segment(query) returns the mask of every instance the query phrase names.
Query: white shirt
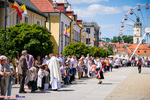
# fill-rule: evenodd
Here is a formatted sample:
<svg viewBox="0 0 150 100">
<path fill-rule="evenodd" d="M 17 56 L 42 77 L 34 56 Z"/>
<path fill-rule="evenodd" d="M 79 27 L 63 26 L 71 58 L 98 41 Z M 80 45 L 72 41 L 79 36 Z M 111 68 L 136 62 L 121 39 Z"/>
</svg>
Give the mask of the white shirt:
<svg viewBox="0 0 150 100">
<path fill-rule="evenodd" d="M 110 64 L 113 65 L 113 60 L 109 60 Z"/>
<path fill-rule="evenodd" d="M 31 72 L 30 82 L 31 81 L 35 80 L 34 79 L 34 75 L 35 77 L 34 73 Z"/>
<path fill-rule="evenodd" d="M 120 60 L 118 58 L 116 61 L 116 65 L 120 66 L 118 65 L 120 65 Z"/>
<path fill-rule="evenodd" d="M 71 69 L 73 64 L 73 68 L 77 67 L 76 66 L 76 61 L 77 63 L 76 59 L 71 58 L 70 63 L 71 64 L 70 67 Z"/>
</svg>

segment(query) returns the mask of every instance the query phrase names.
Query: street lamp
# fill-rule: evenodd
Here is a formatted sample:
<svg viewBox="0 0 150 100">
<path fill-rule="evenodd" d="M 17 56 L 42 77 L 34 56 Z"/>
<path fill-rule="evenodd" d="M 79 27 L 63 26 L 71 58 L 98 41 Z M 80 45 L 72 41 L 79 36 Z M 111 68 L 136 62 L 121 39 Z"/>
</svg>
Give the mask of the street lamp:
<svg viewBox="0 0 150 100">
<path fill-rule="evenodd" d="M 66 15 L 66 9 L 68 8 L 69 2 L 68 4 L 67 0 L 65 0 L 64 5 L 64 12 Z"/>
<path fill-rule="evenodd" d="M 68 8 L 69 2 L 68 4 L 67 0 L 65 0 L 64 3 L 64 12 L 66 15 L 66 9 Z M 56 0 L 53 2 L 53 8 L 56 9 L 58 5 L 57 4 Z"/>
<path fill-rule="evenodd" d="M 56 9 L 57 8 L 57 4 L 56 0 L 53 2 L 53 8 Z"/>
</svg>

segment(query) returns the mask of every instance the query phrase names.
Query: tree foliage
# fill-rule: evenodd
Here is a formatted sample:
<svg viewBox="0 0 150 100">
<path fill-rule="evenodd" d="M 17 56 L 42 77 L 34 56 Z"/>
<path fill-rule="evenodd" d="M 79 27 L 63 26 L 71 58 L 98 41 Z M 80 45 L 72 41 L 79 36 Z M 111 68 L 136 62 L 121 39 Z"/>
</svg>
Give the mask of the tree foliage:
<svg viewBox="0 0 150 100">
<path fill-rule="evenodd" d="M 53 50 L 53 44 L 50 40 L 50 34 L 45 27 L 37 25 L 38 24 L 30 25 L 29 25 L 25 23 L 20 23 L 22 24 L 16 24 L 15 26 L 7 28 L 6 31 L 6 41 L 5 43 L 3 39 L 4 37 L 4 29 L 0 29 L 0 53 L 3 54 L 8 55 L 12 57 L 14 57 L 16 53 L 21 53 L 21 51 L 25 49 L 26 50 L 35 57 L 40 56 L 44 57 L 43 56 L 52 52 Z"/>
<path fill-rule="evenodd" d="M 103 49 L 100 47 L 89 47 L 82 43 L 77 43 L 71 42 L 70 44 L 66 46 L 62 54 L 66 56 L 70 55 L 74 55 L 78 58 L 82 57 L 80 56 L 82 55 L 87 56 L 85 55 L 90 54 L 90 56 L 97 57 L 108 57 L 109 55 L 108 50 Z"/>
<path fill-rule="evenodd" d="M 70 44 L 66 46 L 62 54 L 66 56 L 70 55 L 74 55 L 78 58 L 82 57 L 80 56 L 82 55 L 87 56 L 85 55 L 89 53 L 89 49 L 85 44 L 81 43 L 77 43 L 71 42 Z"/>
<path fill-rule="evenodd" d="M 133 36 L 131 36 L 123 35 L 122 37 L 125 43 L 133 43 Z M 112 40 L 112 43 L 115 43 L 122 42 L 122 40 L 120 36 L 116 37 L 115 35 Z"/>
<path fill-rule="evenodd" d="M 107 48 L 109 54 L 112 55 L 113 55 L 113 47 L 110 43 Z"/>
</svg>

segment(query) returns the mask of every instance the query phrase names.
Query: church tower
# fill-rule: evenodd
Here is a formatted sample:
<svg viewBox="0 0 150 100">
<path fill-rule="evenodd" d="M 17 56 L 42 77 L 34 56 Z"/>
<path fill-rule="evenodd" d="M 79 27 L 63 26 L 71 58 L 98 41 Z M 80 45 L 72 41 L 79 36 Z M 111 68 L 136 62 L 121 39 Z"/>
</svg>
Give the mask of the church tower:
<svg viewBox="0 0 150 100">
<path fill-rule="evenodd" d="M 142 39 L 142 23 L 140 21 L 139 17 L 137 17 L 136 22 L 134 25 L 134 33 L 133 40 L 133 44 L 138 44 Z"/>
</svg>

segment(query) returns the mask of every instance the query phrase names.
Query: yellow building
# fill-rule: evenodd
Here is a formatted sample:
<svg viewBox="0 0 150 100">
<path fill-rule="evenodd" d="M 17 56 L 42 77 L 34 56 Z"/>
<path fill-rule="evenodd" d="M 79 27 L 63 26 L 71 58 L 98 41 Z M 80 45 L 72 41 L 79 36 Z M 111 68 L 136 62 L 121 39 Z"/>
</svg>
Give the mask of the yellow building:
<svg viewBox="0 0 150 100">
<path fill-rule="evenodd" d="M 8 2 L 7 0 L 7 15 L 9 15 L 12 11 L 13 13 L 9 16 L 7 18 L 7 27 L 15 26 L 18 23 L 26 23 L 32 25 L 32 24 L 36 24 L 44 26 L 46 26 L 46 16 L 37 8 L 29 1 L 31 0 L 15 0 L 18 4 L 23 5 L 21 4 L 25 4 L 27 9 L 28 15 L 28 16 L 22 18 L 22 20 L 20 20 L 16 11 L 16 9 L 12 8 L 13 2 L 14 2 L 13 0 L 9 0 Z M 0 10 L 1 17 L 0 15 L 0 28 L 4 28 L 4 23 L 5 19 L 4 21 L 5 10 L 4 5 L 4 1 L 0 1 L 1 5 Z"/>
</svg>

